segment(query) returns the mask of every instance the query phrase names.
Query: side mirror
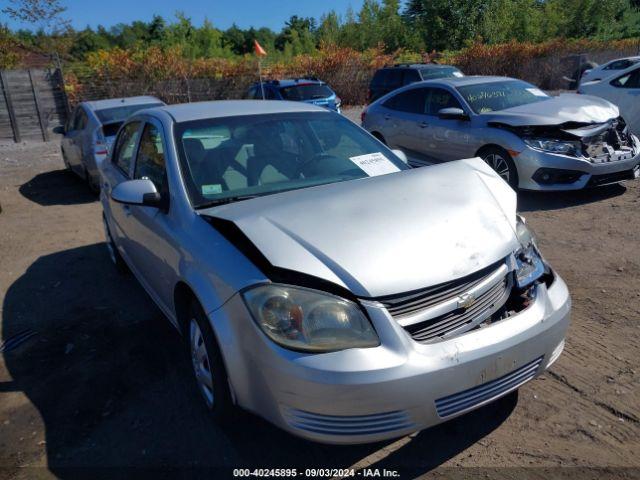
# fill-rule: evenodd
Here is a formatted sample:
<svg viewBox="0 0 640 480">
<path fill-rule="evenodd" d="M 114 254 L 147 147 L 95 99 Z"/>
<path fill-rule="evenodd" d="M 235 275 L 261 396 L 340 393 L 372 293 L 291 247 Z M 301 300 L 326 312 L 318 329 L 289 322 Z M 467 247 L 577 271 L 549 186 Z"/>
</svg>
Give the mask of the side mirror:
<svg viewBox="0 0 640 480">
<path fill-rule="evenodd" d="M 161 206 L 161 197 L 152 181 L 147 179 L 137 179 L 135 180 L 128 180 L 120 183 L 114 187 L 111 193 L 111 198 L 116 202 L 129 205 L 137 205 L 155 207 L 157 208 Z"/>
<path fill-rule="evenodd" d="M 462 120 L 464 121 L 469 120 L 469 116 L 460 108 L 445 108 L 438 111 L 438 116 L 440 119 L 453 120 Z"/>
<path fill-rule="evenodd" d="M 52 129 L 53 133 L 58 134 L 64 135 L 66 133 L 65 128 L 63 125 L 58 125 Z"/>
<path fill-rule="evenodd" d="M 395 149 L 391 151 L 395 154 L 395 156 L 399 158 L 403 163 L 408 164 L 408 159 L 406 155 L 403 151 L 398 149 Z"/>
</svg>

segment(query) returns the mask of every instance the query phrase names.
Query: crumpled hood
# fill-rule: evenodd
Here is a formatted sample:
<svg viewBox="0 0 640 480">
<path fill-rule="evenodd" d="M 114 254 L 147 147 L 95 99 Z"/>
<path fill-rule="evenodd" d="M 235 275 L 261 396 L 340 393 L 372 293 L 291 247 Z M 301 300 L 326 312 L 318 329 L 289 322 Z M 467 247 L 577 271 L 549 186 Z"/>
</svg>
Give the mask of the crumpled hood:
<svg viewBox="0 0 640 480">
<path fill-rule="evenodd" d="M 616 106 L 604 99 L 587 95 L 569 94 L 561 94 L 561 95 L 542 101 L 508 109 L 497 112 L 486 113 L 481 115 L 487 122 L 501 123 L 515 127 L 524 126 L 559 125 L 569 122 L 590 123 L 601 123 L 619 116 L 619 111 Z"/>
<path fill-rule="evenodd" d="M 374 297 L 419 289 L 468 275 L 505 257 L 518 246 L 515 234 L 516 195 L 514 191 L 481 160 L 476 158 L 381 176 L 326 185 L 272 195 L 215 207 L 199 212 L 203 215 L 233 222 L 273 266 L 311 275 L 346 288 L 358 297 Z"/>
</svg>

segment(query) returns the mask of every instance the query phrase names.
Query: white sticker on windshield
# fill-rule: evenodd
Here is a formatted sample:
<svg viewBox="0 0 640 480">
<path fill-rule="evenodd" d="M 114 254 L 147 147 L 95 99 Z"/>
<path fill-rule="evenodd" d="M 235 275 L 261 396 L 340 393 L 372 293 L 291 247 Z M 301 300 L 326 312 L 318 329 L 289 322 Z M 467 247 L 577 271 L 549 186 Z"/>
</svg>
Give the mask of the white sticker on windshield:
<svg viewBox="0 0 640 480">
<path fill-rule="evenodd" d="M 465 76 L 461 73 L 463 72 L 455 71 L 453 73 L 454 78 L 455 77 L 462 77 Z"/>
<path fill-rule="evenodd" d="M 374 176 L 383 175 L 400 171 L 401 170 L 380 152 L 351 157 L 349 158 L 370 177 Z"/>
<path fill-rule="evenodd" d="M 537 88 L 527 88 L 526 90 L 532 94 L 536 96 L 543 97 L 547 97 L 548 95 L 539 89 Z"/>
<path fill-rule="evenodd" d="M 222 185 L 218 184 L 209 184 L 207 185 L 203 185 L 201 186 L 201 190 L 203 195 L 212 195 L 222 193 Z"/>
</svg>

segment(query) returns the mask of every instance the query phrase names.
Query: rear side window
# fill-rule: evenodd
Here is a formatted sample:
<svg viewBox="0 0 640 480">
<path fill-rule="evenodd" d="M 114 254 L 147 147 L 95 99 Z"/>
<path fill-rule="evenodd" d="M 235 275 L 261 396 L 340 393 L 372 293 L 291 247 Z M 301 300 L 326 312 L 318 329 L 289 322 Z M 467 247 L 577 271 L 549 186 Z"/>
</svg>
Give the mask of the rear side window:
<svg viewBox="0 0 640 480">
<path fill-rule="evenodd" d="M 376 72 L 372 80 L 371 84 L 374 86 L 383 86 L 386 82 L 388 70 L 382 69 L 377 71 Z"/>
<path fill-rule="evenodd" d="M 636 88 L 640 88 L 640 69 L 637 69 L 632 72 L 626 74 L 612 81 L 611 84 L 616 87 L 621 88 L 630 88 L 634 89 Z"/>
<path fill-rule="evenodd" d="M 113 162 L 127 177 L 129 174 L 131 165 L 135 152 L 135 147 L 138 139 L 140 122 L 131 122 L 125 126 L 119 135 L 116 142 L 116 146 L 114 150 Z"/>
<path fill-rule="evenodd" d="M 86 113 L 83 108 L 79 107 L 77 111 L 74 119 L 73 130 L 83 130 L 86 126 L 88 122 L 88 118 Z"/>
<path fill-rule="evenodd" d="M 425 113 L 426 94 L 427 90 L 423 88 L 412 88 L 414 89 L 407 90 L 400 93 L 387 100 L 383 105 L 388 108 L 394 110 L 408 113 L 421 114 Z"/>
<path fill-rule="evenodd" d="M 391 87 L 398 87 L 402 85 L 403 77 L 403 71 L 399 69 L 393 69 L 388 71 L 388 76 L 387 76 L 385 84 Z"/>
<path fill-rule="evenodd" d="M 135 170 L 135 179 L 150 179 L 155 185 L 157 190 L 161 192 L 165 185 L 165 158 L 162 135 L 155 125 L 149 123 L 145 125 L 140 142 Z"/>
</svg>

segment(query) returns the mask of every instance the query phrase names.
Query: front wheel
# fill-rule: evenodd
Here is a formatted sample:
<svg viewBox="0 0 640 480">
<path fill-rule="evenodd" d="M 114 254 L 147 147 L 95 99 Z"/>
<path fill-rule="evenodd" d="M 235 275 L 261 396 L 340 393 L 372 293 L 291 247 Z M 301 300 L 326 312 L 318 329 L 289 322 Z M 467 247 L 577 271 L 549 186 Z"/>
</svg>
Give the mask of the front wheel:
<svg viewBox="0 0 640 480">
<path fill-rule="evenodd" d="M 480 153 L 480 157 L 502 178 L 515 190 L 517 190 L 519 181 L 516 166 L 508 152 L 501 148 L 496 147 L 492 147 L 486 149 Z"/>
<path fill-rule="evenodd" d="M 216 421 L 224 421 L 229 419 L 234 410 L 227 376 L 222 357 L 207 317 L 198 303 L 194 300 L 191 305 L 187 329 L 189 353 L 197 387 L 208 409 Z"/>
</svg>

